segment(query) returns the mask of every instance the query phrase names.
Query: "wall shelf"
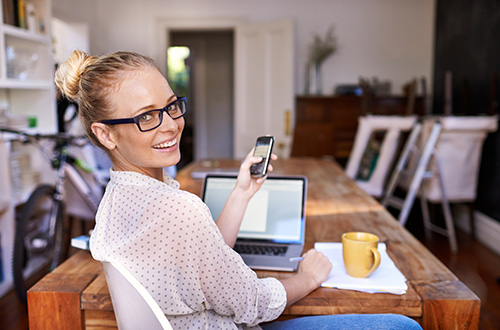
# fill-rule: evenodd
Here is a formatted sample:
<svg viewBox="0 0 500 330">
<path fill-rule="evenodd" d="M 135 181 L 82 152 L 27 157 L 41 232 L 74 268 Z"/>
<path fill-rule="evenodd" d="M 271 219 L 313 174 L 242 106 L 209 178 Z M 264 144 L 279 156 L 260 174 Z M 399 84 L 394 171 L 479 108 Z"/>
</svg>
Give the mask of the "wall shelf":
<svg viewBox="0 0 500 330">
<path fill-rule="evenodd" d="M 50 37 L 46 34 L 34 33 L 24 29 L 14 26 L 7 24 L 2 24 L 3 33 L 6 35 L 22 39 L 28 41 L 36 42 L 41 44 L 50 45 L 52 41 Z"/>
<path fill-rule="evenodd" d="M 19 117 L 37 117 L 37 130 L 45 132 L 56 132 L 56 99 L 55 86 L 53 82 L 54 65 L 51 35 L 50 31 L 51 9 L 51 0 L 29 0 L 34 9 L 29 12 L 34 14 L 26 18 L 30 29 L 14 26 L 16 20 L 10 3 L 3 0 L 3 4 L 0 8 L 0 17 L 4 20 L 0 25 L 0 108 L 6 110 L 13 115 Z M 15 230 L 15 208 L 27 200 L 31 190 L 27 189 L 16 192 L 13 188 L 13 171 L 11 161 L 14 153 L 22 152 L 30 155 L 32 162 L 28 165 L 32 168 L 36 167 L 39 155 L 30 145 L 24 145 L 18 142 L 16 137 L 8 134 L 0 134 L 0 190 L 2 194 L 0 198 L 0 261 L 2 265 L 3 279 L 0 283 L 0 298 L 12 288 L 12 263 L 13 245 Z M 4 13 L 7 8 L 11 10 Z"/>
<path fill-rule="evenodd" d="M 7 78 L 5 79 L 0 79 L 0 89 L 8 89 L 31 90 L 49 90 L 54 88 L 53 82 L 44 80 L 23 80 L 17 79 Z"/>
</svg>

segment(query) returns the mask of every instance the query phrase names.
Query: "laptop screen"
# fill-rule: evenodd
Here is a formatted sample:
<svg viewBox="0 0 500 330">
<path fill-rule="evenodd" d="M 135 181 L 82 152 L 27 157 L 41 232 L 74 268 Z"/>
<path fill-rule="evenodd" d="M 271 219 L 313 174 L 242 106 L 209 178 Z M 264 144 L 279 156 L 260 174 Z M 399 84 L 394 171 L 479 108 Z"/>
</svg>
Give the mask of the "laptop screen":
<svg viewBox="0 0 500 330">
<path fill-rule="evenodd" d="M 262 187 L 252 198 L 249 203 L 243 218 L 238 235 L 238 239 L 270 241 L 284 243 L 302 243 L 304 234 L 305 220 L 306 177 L 268 177 Z M 217 220 L 229 195 L 235 186 L 236 177 L 229 176 L 206 175 L 202 199 L 208 206 L 214 219 Z"/>
</svg>

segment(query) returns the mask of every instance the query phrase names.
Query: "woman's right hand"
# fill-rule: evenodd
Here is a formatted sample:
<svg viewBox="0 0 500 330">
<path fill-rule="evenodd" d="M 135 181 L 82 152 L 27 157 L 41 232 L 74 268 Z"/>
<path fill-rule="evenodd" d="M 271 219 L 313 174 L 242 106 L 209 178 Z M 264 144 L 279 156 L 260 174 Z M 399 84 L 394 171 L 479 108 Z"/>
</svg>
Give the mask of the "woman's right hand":
<svg viewBox="0 0 500 330">
<path fill-rule="evenodd" d="M 298 272 L 311 277 L 316 285 L 318 287 L 326 280 L 332 268 L 332 264 L 329 260 L 323 253 L 313 249 L 312 249 L 303 254 L 304 259 L 299 263 Z"/>
</svg>

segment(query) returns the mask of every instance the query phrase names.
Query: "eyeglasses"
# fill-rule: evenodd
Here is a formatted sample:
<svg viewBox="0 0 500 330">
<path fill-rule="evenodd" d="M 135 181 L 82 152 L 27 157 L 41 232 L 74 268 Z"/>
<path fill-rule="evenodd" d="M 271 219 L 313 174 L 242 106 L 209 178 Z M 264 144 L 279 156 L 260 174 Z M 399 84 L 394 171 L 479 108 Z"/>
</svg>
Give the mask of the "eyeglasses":
<svg viewBox="0 0 500 330">
<path fill-rule="evenodd" d="M 167 113 L 173 120 L 181 118 L 186 113 L 187 109 L 187 100 L 185 97 L 181 97 L 176 100 L 170 103 L 165 107 L 161 109 L 151 110 L 143 113 L 131 118 L 115 119 L 102 120 L 98 122 L 109 125 L 126 124 L 131 124 L 135 123 L 141 132 L 144 132 L 152 130 L 158 127 L 162 124 L 163 118 L 163 112 L 167 112 Z"/>
</svg>

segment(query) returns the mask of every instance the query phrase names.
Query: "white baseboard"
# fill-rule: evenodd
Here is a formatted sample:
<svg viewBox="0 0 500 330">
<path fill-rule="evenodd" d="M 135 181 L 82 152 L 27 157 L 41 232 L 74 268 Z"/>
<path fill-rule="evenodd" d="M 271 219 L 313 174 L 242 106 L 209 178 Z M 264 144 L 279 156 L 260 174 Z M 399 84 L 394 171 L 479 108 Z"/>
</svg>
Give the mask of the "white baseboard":
<svg viewBox="0 0 500 330">
<path fill-rule="evenodd" d="M 474 214 L 475 218 L 476 239 L 488 247 L 496 253 L 500 255 L 500 222 L 476 210 Z M 456 226 L 468 233 L 470 232 L 469 215 L 468 206 L 457 204 L 453 206 L 453 218 Z"/>
</svg>

